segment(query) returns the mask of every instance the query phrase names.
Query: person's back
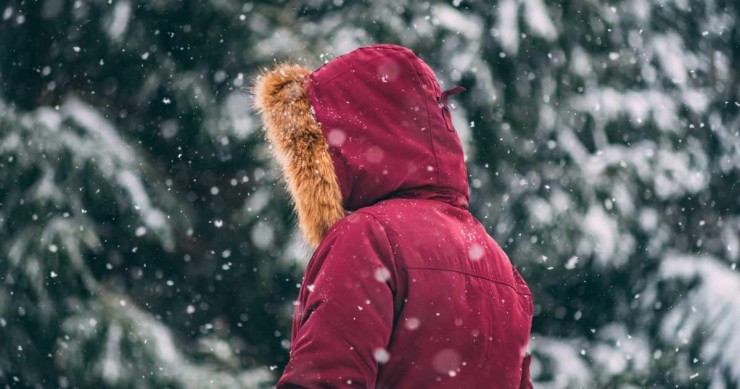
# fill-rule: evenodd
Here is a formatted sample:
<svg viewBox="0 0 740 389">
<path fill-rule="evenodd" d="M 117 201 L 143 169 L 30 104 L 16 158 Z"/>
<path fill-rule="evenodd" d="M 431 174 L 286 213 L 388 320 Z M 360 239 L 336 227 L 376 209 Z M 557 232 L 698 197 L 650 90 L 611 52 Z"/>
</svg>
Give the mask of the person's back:
<svg viewBox="0 0 740 389">
<path fill-rule="evenodd" d="M 394 261 L 395 271 L 399 278 L 395 298 L 394 315 L 396 322 L 388 349 L 390 357 L 387 363 L 381 366 L 377 385 L 381 387 L 415 388 L 446 387 L 519 387 L 522 378 L 521 367 L 529 335 L 532 311 L 532 299 L 528 289 L 501 249 L 487 234 L 483 226 L 466 210 L 436 200 L 392 199 L 360 210 L 376 217 L 388 233 L 390 242 L 411 242 L 396 245 Z"/>
<path fill-rule="evenodd" d="M 502 250 L 467 209 L 469 194 L 462 150 L 446 107 L 447 94 L 441 91 L 431 70 L 408 49 L 390 45 L 375 45 L 341 56 L 312 73 L 299 67 L 283 66 L 263 76 L 257 87 L 257 104 L 263 113 L 269 137 L 281 159 L 306 239 L 318 246 L 308 266 L 296 304 L 290 360 L 277 387 L 517 387 L 529 385 L 527 347 L 533 308 L 531 293 Z"/>
</svg>

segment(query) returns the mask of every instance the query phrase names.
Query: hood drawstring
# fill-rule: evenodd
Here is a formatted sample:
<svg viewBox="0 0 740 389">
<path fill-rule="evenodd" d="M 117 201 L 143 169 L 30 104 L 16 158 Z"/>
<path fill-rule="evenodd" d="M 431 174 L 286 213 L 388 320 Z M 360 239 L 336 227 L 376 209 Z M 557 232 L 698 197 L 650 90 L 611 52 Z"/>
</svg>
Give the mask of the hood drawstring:
<svg viewBox="0 0 740 389">
<path fill-rule="evenodd" d="M 452 88 L 444 91 L 443 91 L 441 95 L 438 99 L 438 102 L 440 106 L 440 108 L 444 108 L 449 109 L 448 101 L 448 97 L 451 96 L 458 94 L 467 90 L 465 88 L 461 86 L 456 86 Z"/>
<path fill-rule="evenodd" d="M 451 111 L 448 104 L 448 97 L 462 92 L 467 89 L 459 85 L 452 88 L 444 91 L 437 99 L 438 105 L 441 110 L 443 116 L 445 120 L 445 125 L 448 131 L 453 132 L 455 131 L 454 127 L 451 120 Z"/>
<path fill-rule="evenodd" d="M 449 96 L 455 95 L 463 92 L 467 89 L 461 86 L 456 86 L 452 88 L 447 90 L 445 90 L 442 94 L 443 98 L 445 98 L 445 99 Z"/>
</svg>

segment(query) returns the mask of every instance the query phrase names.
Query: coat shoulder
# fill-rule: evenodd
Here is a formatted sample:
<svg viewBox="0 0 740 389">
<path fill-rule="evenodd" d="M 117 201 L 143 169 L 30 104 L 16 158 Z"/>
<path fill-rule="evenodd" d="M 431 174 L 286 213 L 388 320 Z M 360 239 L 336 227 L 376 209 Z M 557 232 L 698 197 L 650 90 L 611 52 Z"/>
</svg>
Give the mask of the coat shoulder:
<svg viewBox="0 0 740 389">
<path fill-rule="evenodd" d="M 325 237 L 316 251 L 318 252 L 332 247 L 338 245 L 342 245 L 347 241 L 351 244 L 359 238 L 373 240 L 390 245 L 387 232 L 387 224 L 381 220 L 381 215 L 365 208 L 373 208 L 367 207 L 350 213 L 335 223 L 328 231 Z"/>
<path fill-rule="evenodd" d="M 373 277 L 376 273 L 388 275 L 388 283 L 392 291 L 396 290 L 398 277 L 396 270 L 396 255 L 388 233 L 383 224 L 370 213 L 355 211 L 341 219 L 331 228 L 315 252 L 307 267 L 305 280 L 309 283 L 321 273 L 325 276 L 336 274 L 340 279 L 351 273 L 355 275 L 356 280 L 363 279 L 378 281 Z"/>
</svg>

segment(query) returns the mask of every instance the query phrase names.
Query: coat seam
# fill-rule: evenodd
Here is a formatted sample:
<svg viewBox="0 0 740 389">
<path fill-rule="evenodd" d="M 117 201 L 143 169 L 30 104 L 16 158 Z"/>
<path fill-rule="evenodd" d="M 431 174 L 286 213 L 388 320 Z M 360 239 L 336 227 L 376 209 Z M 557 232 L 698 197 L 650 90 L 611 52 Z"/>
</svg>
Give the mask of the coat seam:
<svg viewBox="0 0 740 389">
<path fill-rule="evenodd" d="M 349 68 L 339 73 L 327 80 L 322 82 L 325 86 L 327 86 L 331 84 L 345 74 L 355 69 L 353 68 Z M 377 61 L 385 59 L 385 57 L 377 57 L 379 58 L 372 59 L 366 62 L 366 64 L 369 63 L 377 62 Z M 314 81 L 312 76 L 320 70 L 321 68 L 320 68 L 314 71 L 308 76 L 312 78 L 312 81 Z M 342 57 L 343 55 L 342 56 L 335 58 L 335 60 Z M 323 64 L 322 67 L 324 66 Z"/>
<path fill-rule="evenodd" d="M 393 249 L 393 245 L 390 238 L 388 234 L 387 228 L 383 222 L 379 218 L 374 215 L 370 213 L 365 211 L 360 210 L 354 212 L 369 216 L 378 223 L 381 227 L 383 231 L 389 246 L 392 256 L 392 261 L 393 265 L 397 268 L 398 264 L 397 263 L 395 250 Z M 396 284 L 398 284 L 398 280 L 396 280 Z M 398 289 L 398 285 L 396 285 L 396 289 Z M 396 275 L 398 272 L 396 268 Z"/>
<path fill-rule="evenodd" d="M 400 190 L 391 193 L 386 197 L 379 199 L 374 205 L 379 204 L 380 202 L 397 199 L 410 200 L 417 201 L 430 201 L 438 203 L 446 204 L 450 206 L 464 210 L 470 213 L 470 211 L 467 205 L 466 206 L 454 204 L 443 200 L 437 199 L 416 197 L 410 196 L 408 197 L 398 196 L 407 190 Z M 453 192 L 465 198 L 465 195 L 461 192 L 455 189 L 451 188 L 440 188 L 433 191 L 440 193 L 447 194 L 444 192 L 448 191 Z M 410 191 L 417 188 L 411 188 Z"/>
<path fill-rule="evenodd" d="M 448 271 L 463 274 L 482 279 L 498 284 L 504 285 L 509 287 L 514 290 L 518 294 L 527 296 L 531 296 L 531 293 L 522 292 L 518 290 L 518 288 L 509 283 L 502 281 L 497 280 L 484 276 L 464 271 L 452 269 L 444 268 L 425 267 L 415 266 L 404 266 L 408 269 L 429 270 Z"/>
<path fill-rule="evenodd" d="M 381 228 L 386 238 L 391 254 L 392 258 L 391 258 L 394 269 L 395 287 L 392 291 L 393 297 L 391 322 L 395 329 L 397 319 L 395 312 L 395 302 L 396 294 L 398 293 L 401 280 L 399 278 L 398 263 L 396 257 L 396 253 L 388 233 L 388 229 L 382 221 L 377 216 L 365 211 L 356 211 L 358 213 L 366 215 L 372 218 Z M 386 343 L 386 348 L 390 345 L 393 339 L 395 331 L 391 330 Z"/>
<path fill-rule="evenodd" d="M 440 181 L 440 176 L 439 161 L 436 152 L 434 139 L 434 135 L 431 120 L 431 114 L 428 103 L 427 98 L 424 92 L 423 87 L 422 81 L 420 73 L 412 59 L 412 57 L 409 53 L 405 52 L 404 53 L 407 59 L 416 73 L 416 78 L 419 89 L 419 92 L 424 102 L 427 115 L 428 125 L 428 129 L 433 156 L 435 161 L 436 169 L 437 180 L 436 184 L 439 185 Z"/>
<path fill-rule="evenodd" d="M 382 44 L 378 44 L 380 45 L 376 45 L 361 47 L 356 49 L 338 56 L 329 61 L 325 62 L 315 69 L 311 74 L 312 75 L 318 72 L 331 62 L 338 60 L 356 51 L 379 50 L 391 50 L 399 52 L 406 53 L 408 49 L 400 47 L 393 47 Z M 328 82 L 334 81 L 337 77 L 353 69 L 347 69 L 336 76 L 331 78 Z M 384 58 L 380 58 L 376 58 L 379 60 Z M 375 61 L 374 59 L 369 62 Z"/>
</svg>

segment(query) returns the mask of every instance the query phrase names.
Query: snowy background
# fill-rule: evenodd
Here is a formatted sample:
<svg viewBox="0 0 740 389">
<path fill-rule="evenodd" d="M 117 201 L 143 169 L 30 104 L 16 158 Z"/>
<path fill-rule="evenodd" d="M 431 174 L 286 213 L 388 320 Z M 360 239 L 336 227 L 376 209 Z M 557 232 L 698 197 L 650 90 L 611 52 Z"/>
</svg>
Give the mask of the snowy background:
<svg viewBox="0 0 740 389">
<path fill-rule="evenodd" d="M 740 385 L 740 124 L 740 2 L 728 0 L 412 1 L 408 0 L 243 2 L 231 0 L 59 0 L 13 1 L 0 2 L 0 383 L 13 387 L 251 387 L 272 385 L 287 361 L 292 304 L 309 253 L 299 238 L 288 201 L 261 134 L 248 90 L 259 69 L 287 59 L 312 67 L 359 46 L 382 42 L 408 45 L 433 67 L 444 87 L 460 84 L 469 91 L 455 97 L 454 122 L 465 144 L 472 191 L 472 209 L 528 281 L 535 296 L 532 373 L 538 387 L 695 387 L 734 388 Z"/>
</svg>

